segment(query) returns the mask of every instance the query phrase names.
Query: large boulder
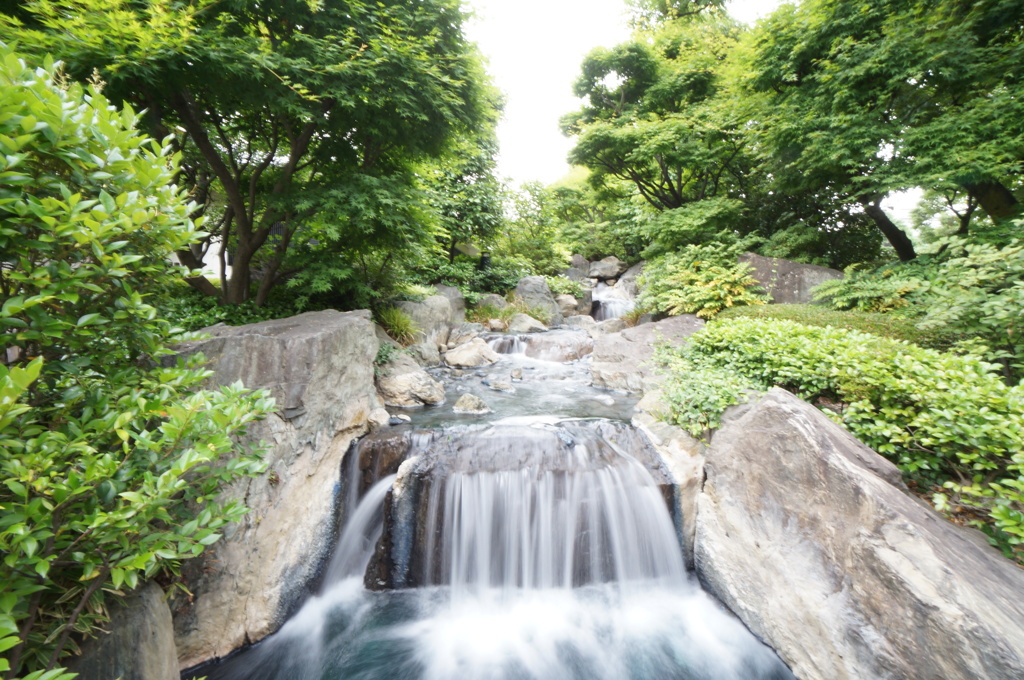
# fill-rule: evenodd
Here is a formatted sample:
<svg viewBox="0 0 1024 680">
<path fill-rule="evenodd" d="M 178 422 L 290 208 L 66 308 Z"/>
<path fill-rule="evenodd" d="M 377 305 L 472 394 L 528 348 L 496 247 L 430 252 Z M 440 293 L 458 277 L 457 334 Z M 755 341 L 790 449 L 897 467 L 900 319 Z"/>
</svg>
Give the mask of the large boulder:
<svg viewBox="0 0 1024 680">
<path fill-rule="evenodd" d="M 451 349 L 471 341 L 485 331 L 484 325 L 477 323 L 462 323 L 451 328 L 447 341 L 447 348 Z"/>
<path fill-rule="evenodd" d="M 206 330 L 214 337 L 182 345 L 181 354 L 201 352 L 208 358 L 212 384 L 227 385 L 240 380 L 247 388 L 268 388 L 280 409 L 264 421 L 251 425 L 245 442 L 267 442 L 267 472 L 258 478 L 240 480 L 224 493 L 244 500 L 251 509 L 242 520 L 225 528 L 223 539 L 198 558 L 182 564 L 183 581 L 193 595 L 189 598 L 176 591 L 172 604 L 179 662 L 183 669 L 225 655 L 247 643 L 256 642 L 276 630 L 302 599 L 333 545 L 333 530 L 341 486 L 341 461 L 352 440 L 366 432 L 369 413 L 380 406 L 374 383 L 374 362 L 379 344 L 368 311 L 342 313 L 328 310 L 239 327 L 219 325 Z"/>
<path fill-rule="evenodd" d="M 560 294 L 555 297 L 555 301 L 559 308 L 559 309 L 564 321 L 564 317 L 575 315 L 577 313 L 577 309 L 579 302 L 574 296 L 567 294 Z"/>
<path fill-rule="evenodd" d="M 515 314 L 509 321 L 507 329 L 509 333 L 530 333 L 547 331 L 549 329 L 543 323 L 526 314 Z"/>
<path fill-rule="evenodd" d="M 571 268 L 587 271 L 589 268 L 590 263 L 585 257 L 578 253 L 572 255 L 570 262 Z"/>
<path fill-rule="evenodd" d="M 599 261 L 591 263 L 588 274 L 590 278 L 595 278 L 601 280 L 617 279 L 622 274 L 627 271 L 628 265 L 614 256 L 609 256 Z"/>
<path fill-rule="evenodd" d="M 498 361 L 499 355 L 481 338 L 477 337 L 469 342 L 447 351 L 444 356 L 444 361 L 450 366 L 458 368 L 473 368 L 492 364 Z"/>
<path fill-rule="evenodd" d="M 445 399 L 444 386 L 430 377 L 411 356 L 405 353 L 398 353 L 389 361 L 380 367 L 377 382 L 378 393 L 386 406 L 411 407 L 440 403 Z"/>
<path fill-rule="evenodd" d="M 544 360 L 562 362 L 579 360 L 593 351 L 594 343 L 593 339 L 588 332 L 581 330 L 555 330 L 547 333 L 528 335 L 525 353 L 528 357 Z"/>
<path fill-rule="evenodd" d="M 485 307 L 489 307 L 500 310 L 507 308 L 509 304 L 502 296 L 492 293 L 482 295 L 474 306 L 476 308 Z"/>
<path fill-rule="evenodd" d="M 78 674 L 80 680 L 109 680 L 114 677 L 123 680 L 179 680 L 180 674 L 175 647 L 172 617 L 161 588 L 153 583 L 147 583 L 125 597 L 109 606 L 110 621 L 103 627 L 108 631 L 84 642 L 81 655 L 67 659 L 68 670 Z"/>
<path fill-rule="evenodd" d="M 435 285 L 438 295 L 448 298 L 451 308 L 451 312 L 450 323 L 460 323 L 465 321 L 466 309 L 466 302 L 463 294 L 457 287 L 444 285 Z"/>
<path fill-rule="evenodd" d="M 825 267 L 798 263 L 780 258 L 772 258 L 750 253 L 740 255 L 739 262 L 752 265 L 754 277 L 771 297 L 773 303 L 784 304 L 800 304 L 812 302 L 811 289 L 825 281 L 842 278 L 843 272 Z"/>
<path fill-rule="evenodd" d="M 635 299 L 639 292 L 639 287 L 637 280 L 642 273 L 647 262 L 641 261 L 624 272 L 615 285 L 615 287 L 623 298 L 631 300 Z"/>
<path fill-rule="evenodd" d="M 654 368 L 650 363 L 655 344 L 659 342 L 682 343 L 691 335 L 704 327 L 704 321 L 692 315 L 681 315 L 653 323 L 645 324 L 617 332 L 597 335 L 592 358 L 592 384 L 596 387 L 624 391 L 645 392 L 657 378 Z M 622 322 L 617 319 L 603 322 L 598 327 L 614 321 Z"/>
<path fill-rule="evenodd" d="M 528 308 L 541 310 L 547 316 L 546 323 L 550 325 L 559 325 L 562 321 L 562 313 L 550 290 L 543 276 L 532 276 L 521 279 L 514 290 L 514 296 L 522 301 Z"/>
<path fill-rule="evenodd" d="M 454 321 L 454 315 L 451 303 L 447 297 L 440 295 L 426 297 L 422 302 L 402 301 L 395 304 L 397 308 L 409 315 L 419 330 L 417 340 L 442 344 L 446 341 L 450 326 Z"/>
<path fill-rule="evenodd" d="M 730 415 L 706 452 L 705 483 L 698 501 L 695 557 L 698 576 L 757 636 L 773 647 L 801 680 L 1024 678 L 1024 572 L 965 530 L 950 523 L 905 490 L 898 470 L 811 406 L 776 388 L 761 400 Z"/>
</svg>

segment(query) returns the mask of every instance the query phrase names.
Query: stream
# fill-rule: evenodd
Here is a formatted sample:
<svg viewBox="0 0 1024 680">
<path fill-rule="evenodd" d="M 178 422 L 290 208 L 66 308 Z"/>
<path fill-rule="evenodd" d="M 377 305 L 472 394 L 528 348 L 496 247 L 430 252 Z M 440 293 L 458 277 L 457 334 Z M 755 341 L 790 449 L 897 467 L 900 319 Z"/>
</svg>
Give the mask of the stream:
<svg viewBox="0 0 1024 680">
<path fill-rule="evenodd" d="M 793 677 L 782 662 L 716 601 L 704 592 L 684 566 L 672 484 L 659 456 L 628 422 L 637 398 L 589 386 L 589 358 L 556 362 L 558 350 L 525 352 L 534 339 L 499 335 L 488 342 L 504 352 L 498 364 L 480 369 L 430 369 L 446 385 L 447 401 L 438 407 L 406 412 L 413 421 L 369 435 L 351 449 L 344 465 L 348 498 L 340 510 L 344 526 L 318 592 L 273 636 L 191 676 L 215 680 L 553 679 L 658 679 L 785 680 Z M 452 413 L 452 404 L 466 391 L 483 398 L 494 413 L 469 416 Z M 552 331 L 553 347 L 576 341 L 564 331 Z"/>
</svg>

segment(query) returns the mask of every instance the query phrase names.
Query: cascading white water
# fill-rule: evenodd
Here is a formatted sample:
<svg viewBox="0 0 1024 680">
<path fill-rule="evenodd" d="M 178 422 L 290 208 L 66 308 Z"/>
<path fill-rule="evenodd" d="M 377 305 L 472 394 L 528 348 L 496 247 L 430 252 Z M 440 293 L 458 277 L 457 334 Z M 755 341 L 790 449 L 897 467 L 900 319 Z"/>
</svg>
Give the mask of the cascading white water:
<svg viewBox="0 0 1024 680">
<path fill-rule="evenodd" d="M 404 519 L 397 499 L 382 521 L 382 511 L 394 474 L 371 486 L 348 517 L 327 583 L 280 631 L 257 646 L 216 667 L 200 670 L 212 680 L 450 680 L 475 679 L 601 680 L 677 678 L 681 680 L 793 680 L 785 665 L 691 581 L 685 572 L 675 528 L 661 487 L 648 468 L 654 463 L 623 452 L 634 435 L 628 427 L 604 421 L 526 422 L 418 433 L 411 438 L 411 457 L 399 472 L 395 495 L 422 494 Z M 396 544 L 381 532 L 390 521 L 392 534 L 419 534 L 425 557 L 418 587 L 369 593 L 363 586 L 363 574 L 371 560 L 385 559 L 381 547 Z"/>
<path fill-rule="evenodd" d="M 601 282 L 594 287 L 592 294 L 593 303 L 592 314 L 596 322 L 615 318 L 620 318 L 632 310 L 634 306 L 634 301 L 616 288 Z"/>
<path fill-rule="evenodd" d="M 491 349 L 500 354 L 525 354 L 528 343 L 524 337 L 517 335 L 494 335 L 486 338 L 487 343 Z"/>
</svg>

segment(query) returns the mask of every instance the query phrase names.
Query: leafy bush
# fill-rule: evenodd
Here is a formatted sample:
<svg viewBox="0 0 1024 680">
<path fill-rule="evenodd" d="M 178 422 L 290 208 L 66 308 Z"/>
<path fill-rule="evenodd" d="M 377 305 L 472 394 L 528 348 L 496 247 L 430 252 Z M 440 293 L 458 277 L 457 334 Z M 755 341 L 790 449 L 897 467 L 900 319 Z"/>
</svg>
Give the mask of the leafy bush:
<svg viewBox="0 0 1024 680">
<path fill-rule="evenodd" d="M 467 310 L 467 321 L 475 323 L 480 323 L 485 324 L 492 319 L 497 319 L 507 324 L 513 316 L 521 311 L 516 307 L 509 305 L 501 308 L 491 305 L 484 304 L 473 307 Z"/>
<path fill-rule="evenodd" d="M 999 362 L 1008 381 L 1015 383 L 1024 378 L 1024 242 L 1014 241 L 1000 248 L 990 244 L 969 243 L 959 239 L 950 239 L 945 253 L 948 257 L 938 265 L 935 275 L 925 288 L 926 314 L 919 324 L 924 329 L 942 329 L 977 338 L 985 345 L 984 354 L 990 360 Z M 1018 225 L 1024 226 L 1024 220 L 1018 220 Z"/>
<path fill-rule="evenodd" d="M 458 256 L 453 263 L 443 260 L 422 271 L 419 275 L 422 281 L 428 283 L 441 283 L 457 287 L 464 293 L 491 293 L 505 295 L 517 285 L 520 279 L 532 273 L 528 265 L 520 261 L 497 257 L 492 258 L 490 265 L 483 270 L 478 267 L 476 260 Z"/>
<path fill-rule="evenodd" d="M 812 296 L 815 301 L 825 302 L 836 310 L 854 310 L 864 312 L 886 312 L 905 307 L 909 304 L 908 296 L 923 287 L 924 283 L 921 279 L 907 273 L 905 265 L 889 265 L 876 270 L 862 270 L 853 265 L 846 269 L 844 278 L 826 281 L 814 288 Z"/>
<path fill-rule="evenodd" d="M 833 328 L 816 328 L 781 320 L 733 319 L 711 323 L 682 350 L 665 350 L 690 371 L 710 367 L 750 380 L 749 387 L 761 389 L 778 384 L 813 402 L 819 400 L 839 408 L 834 416 L 861 440 L 896 463 L 906 473 L 923 484 L 944 486 L 945 491 L 934 494 L 935 505 L 943 510 L 966 509 L 986 517 L 985 529 L 1009 549 L 1020 551 L 1024 535 L 1024 387 L 1008 387 L 994 371 L 994 366 L 976 357 L 952 355 L 859 332 Z M 676 371 L 667 383 L 666 391 L 693 390 L 685 384 L 707 380 L 703 375 Z M 685 424 L 691 416 L 679 406 L 672 416 Z M 734 391 L 720 390 L 722 403 L 728 403 Z M 719 403 L 703 396 L 704 403 Z M 697 419 L 691 429 L 702 425 Z"/>
<path fill-rule="evenodd" d="M 383 307 L 376 312 L 376 322 L 395 340 L 404 346 L 415 342 L 420 330 L 411 317 L 403 311 L 394 307 Z"/>
<path fill-rule="evenodd" d="M 586 291 L 581 281 L 575 281 L 564 276 L 544 276 L 552 295 L 558 295 L 564 294 L 571 295 L 576 298 L 582 298 Z"/>
<path fill-rule="evenodd" d="M 752 268 L 746 263 L 737 263 L 735 249 L 721 245 L 691 245 L 678 252 L 659 257 L 649 262 L 638 281 L 641 291 L 637 301 L 640 307 L 676 315 L 689 313 L 704 318 L 710 318 L 724 309 L 737 306 L 767 303 L 767 296 L 754 292 L 761 287 L 752 275 Z"/>
<path fill-rule="evenodd" d="M 185 331 L 195 331 L 220 323 L 235 326 L 244 325 L 272 319 L 284 318 L 315 309 L 301 306 L 299 300 L 283 291 L 273 292 L 267 303 L 259 307 L 251 300 L 235 305 L 223 305 L 216 299 L 187 286 L 178 286 L 173 288 L 168 296 L 159 303 L 160 315 Z"/>
<path fill-rule="evenodd" d="M 245 512 L 239 500 L 217 500 L 218 491 L 231 480 L 262 471 L 258 451 L 241 452 L 234 437 L 273 407 L 268 400 L 237 385 L 217 390 L 199 389 L 208 372 L 198 368 L 199 357 L 168 367 L 173 326 L 159 317 L 148 295 L 181 284 L 181 272 L 169 262 L 172 254 L 198 237 L 183 196 L 171 182 L 178 162 L 169 145 L 162 146 L 135 132 L 136 113 L 111 107 L 96 87 L 64 86 L 52 62 L 37 70 L 28 67 L 8 48 L 0 44 L 0 252 L 4 252 L 1 273 L 0 348 L 7 350 L 8 366 L 0 368 L 0 551 L 0 650 L 6 651 L 0 665 L 9 675 L 57 668 L 60 660 L 107 618 L 105 601 L 162 572 L 176 572 L 181 560 L 192 558 L 220 538 L 219 529 Z"/>
</svg>

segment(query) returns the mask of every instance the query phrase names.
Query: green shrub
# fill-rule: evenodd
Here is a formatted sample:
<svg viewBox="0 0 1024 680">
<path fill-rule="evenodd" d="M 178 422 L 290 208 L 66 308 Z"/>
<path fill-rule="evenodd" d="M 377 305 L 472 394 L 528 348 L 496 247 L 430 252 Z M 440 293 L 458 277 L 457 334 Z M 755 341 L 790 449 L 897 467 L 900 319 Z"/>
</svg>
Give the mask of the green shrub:
<svg viewBox="0 0 1024 680">
<path fill-rule="evenodd" d="M 175 286 L 165 299 L 159 303 L 160 314 L 178 327 L 187 332 L 199 330 L 222 322 L 231 326 L 239 326 L 274 319 L 289 317 L 312 310 L 300 305 L 300 301 L 284 290 L 272 292 L 270 299 L 261 307 L 256 306 L 253 300 L 234 305 L 221 304 L 219 300 L 186 286 Z"/>
<path fill-rule="evenodd" d="M 395 340 L 405 346 L 409 345 L 415 342 L 421 330 L 407 313 L 395 307 L 384 307 L 376 312 L 376 322 Z"/>
<path fill-rule="evenodd" d="M 836 310 L 854 310 L 864 312 L 886 312 L 905 307 L 909 304 L 908 296 L 922 288 L 924 281 L 907 273 L 906 267 L 899 265 L 889 265 L 876 270 L 862 270 L 853 265 L 846 269 L 844 278 L 831 280 L 824 282 L 813 289 L 812 296 L 815 301 L 824 302 Z"/>
<path fill-rule="evenodd" d="M 262 394 L 248 394 L 238 385 L 217 390 L 200 389 L 209 372 L 198 368 L 199 357 L 170 364 L 172 325 L 159 317 L 152 295 L 181 284 L 181 271 L 170 263 L 171 255 L 197 238 L 188 203 L 172 182 L 179 158 L 134 130 L 137 114 L 110 106 L 96 87 L 65 86 L 52 62 L 36 71 L 0 43 L 0 250 L 4 264 L 0 271 L 0 347 L 17 357 L 0 371 L 0 587 L 0 667 L 10 676 L 58 667 L 59 661 L 106 619 L 107 602 L 157 574 L 177 571 L 182 560 L 193 557 L 218 540 L 223 527 L 246 511 L 238 499 L 218 500 L 218 491 L 237 477 L 261 473 L 258 451 L 239 451 L 236 436 L 273 406 Z"/>
<path fill-rule="evenodd" d="M 649 262 L 638 281 L 641 290 L 638 299 L 638 306 L 672 315 L 695 314 L 702 318 L 711 318 L 724 309 L 739 306 L 764 304 L 768 297 L 759 293 L 760 285 L 752 276 L 752 268 L 746 264 L 737 262 L 735 249 L 720 245 L 691 245 L 675 253 L 661 256 Z"/>
<path fill-rule="evenodd" d="M 549 288 L 553 295 L 560 295 L 565 294 L 570 295 L 576 298 L 582 298 L 586 292 L 584 285 L 579 281 L 575 281 L 564 276 L 544 276 L 545 280 Z"/>
<path fill-rule="evenodd" d="M 683 349 L 666 350 L 690 369 L 710 367 L 747 379 L 751 388 L 764 389 L 775 384 L 784 387 L 811 401 L 822 400 L 839 408 L 838 414 L 828 411 L 862 441 L 895 462 L 908 475 L 926 485 L 942 485 L 946 491 L 935 493 L 934 502 L 941 509 L 966 508 L 989 518 L 984 528 L 1007 549 L 1020 550 L 1024 537 L 1024 387 L 1008 387 L 994 371 L 994 366 L 976 357 L 953 355 L 859 332 L 835 328 L 816 328 L 781 320 L 733 319 L 711 323 Z M 706 380 L 702 374 L 674 372 L 665 390 L 679 392 L 687 382 Z M 673 417 L 685 423 L 686 410 L 677 409 Z M 721 403 L 728 403 L 730 392 L 724 391 Z"/>
<path fill-rule="evenodd" d="M 485 324 L 492 319 L 497 319 L 507 324 L 514 315 L 519 312 L 518 308 L 509 305 L 505 307 L 499 308 L 492 305 L 481 305 L 467 309 L 467 321 L 475 323 Z"/>
</svg>

